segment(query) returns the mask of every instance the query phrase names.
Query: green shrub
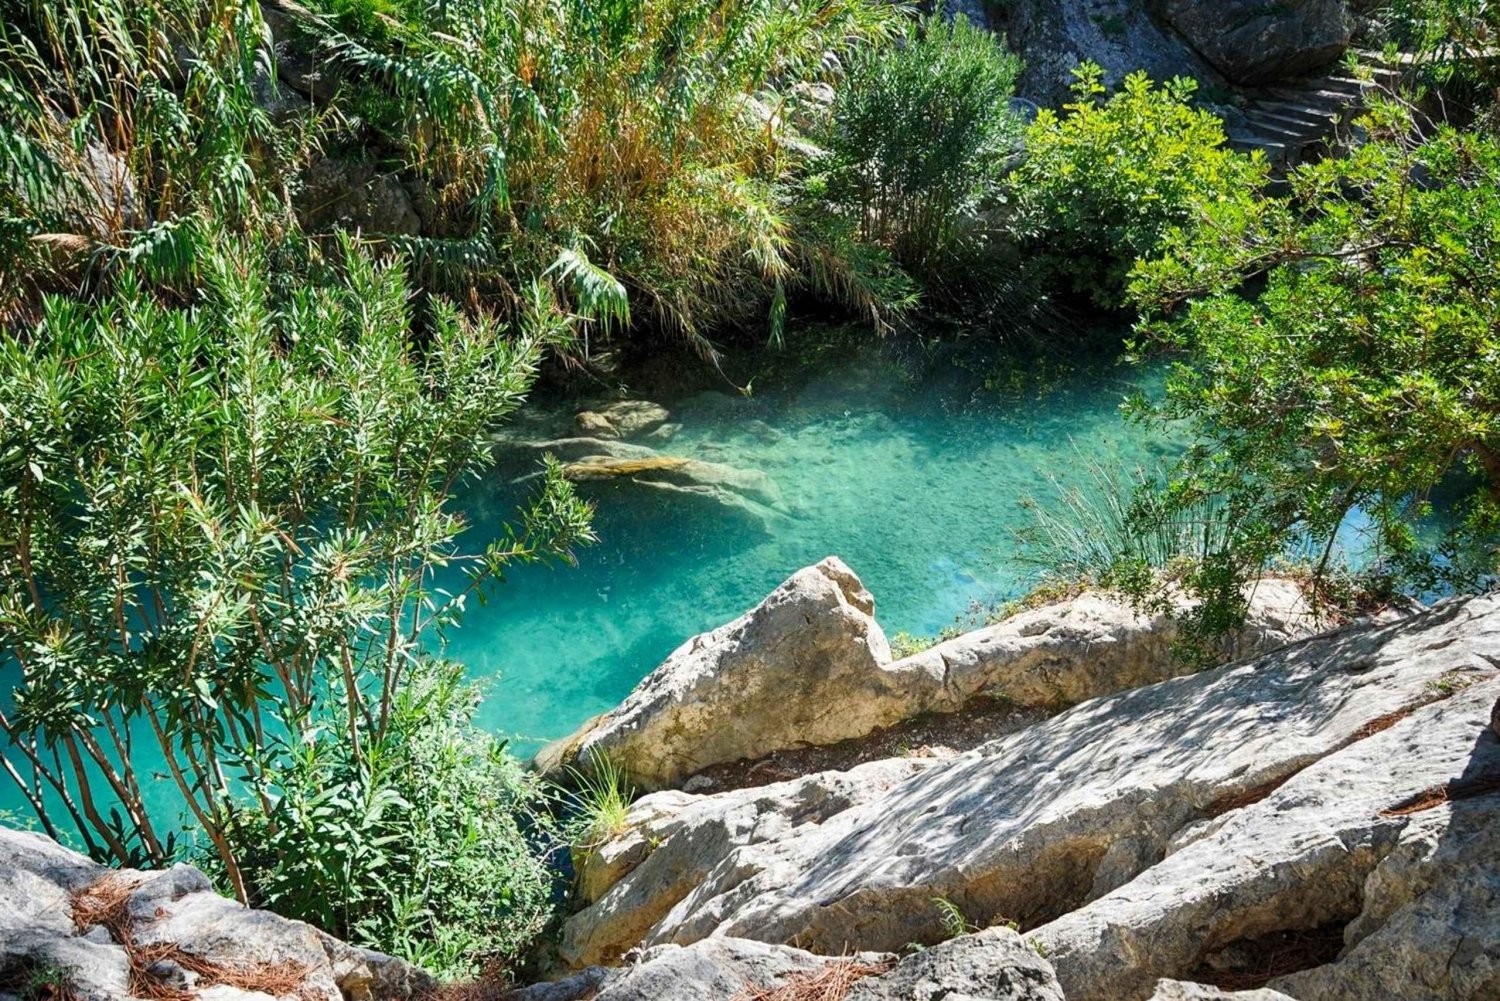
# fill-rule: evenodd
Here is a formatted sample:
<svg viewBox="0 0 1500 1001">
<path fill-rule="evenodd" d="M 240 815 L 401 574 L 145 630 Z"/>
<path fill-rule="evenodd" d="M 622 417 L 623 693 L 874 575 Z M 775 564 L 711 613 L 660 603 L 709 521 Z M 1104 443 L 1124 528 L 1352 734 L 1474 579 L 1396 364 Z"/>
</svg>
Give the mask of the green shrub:
<svg viewBox="0 0 1500 1001">
<path fill-rule="evenodd" d="M 539 781 L 504 751 L 504 746 L 471 725 L 480 698 L 457 665 L 425 660 L 416 665 L 394 701 L 385 732 L 364 732 L 361 754 L 340 733 L 324 730 L 298 746 L 284 748 L 270 808 L 244 810 L 231 831 L 252 903 L 309 922 L 353 942 L 398 955 L 444 977 L 471 977 L 496 960 L 510 967 L 519 962 L 553 915 L 554 880 L 547 861 L 558 841 Z"/>
<path fill-rule="evenodd" d="M 1287 178 L 1291 195 L 1211 205 L 1209 225 L 1171 233 L 1160 258 L 1138 266 L 1131 293 L 1145 314 L 1140 346 L 1189 352 L 1169 375 L 1165 401 L 1137 406 L 1137 415 L 1189 428 L 1199 438 L 1163 490 L 1163 503 L 1176 508 L 1211 498 L 1248 514 L 1227 541 L 1241 572 L 1254 572 L 1284 551 L 1289 539 L 1311 539 L 1315 568 L 1332 560 L 1341 526 L 1354 511 L 1367 521 L 1375 555 L 1418 590 L 1486 585 L 1500 566 L 1500 388 L 1495 381 L 1497 286 L 1490 278 L 1500 266 L 1500 145 L 1491 134 L 1440 128 L 1423 138 L 1409 108 L 1397 102 L 1378 102 L 1358 124 L 1367 138 L 1347 155 L 1301 166 Z M 1424 525 L 1443 489 L 1455 499 L 1444 531 Z"/>
<path fill-rule="evenodd" d="M 128 275 L 97 306 L 51 297 L 28 335 L 0 341 L 0 552 L 0 671 L 12 687 L 0 724 L 9 742 L 2 763 L 51 836 L 73 838 L 99 861 L 159 868 L 178 857 L 176 833 L 154 803 L 141 763 L 156 758 L 226 888 L 242 901 L 262 900 L 367 939 L 410 931 L 412 951 L 439 922 L 456 926 L 434 938 L 441 963 L 459 965 L 466 942 L 508 950 L 536 923 L 537 888 L 511 813 L 528 799 L 491 747 L 468 745 L 467 701 L 449 673 L 432 679 L 430 642 L 513 563 L 570 558 L 573 546 L 591 540 L 590 513 L 554 462 L 547 464 L 536 499 L 498 539 L 477 551 L 459 543 L 465 520 L 454 507 L 454 485 L 489 466 L 491 430 L 519 405 L 533 381 L 543 345 L 566 329 L 538 286 L 524 325 L 510 330 L 483 313 L 469 319 L 434 301 L 420 342 L 412 337 L 410 294 L 400 262 L 379 267 L 349 246 L 319 277 L 273 292 L 255 248 L 230 243 L 206 262 L 208 284 L 191 309 L 164 303 Z M 445 591 L 433 582 L 439 568 L 468 573 L 467 586 Z M 497 896 L 485 902 L 447 879 L 471 880 Z"/>
<path fill-rule="evenodd" d="M 820 139 L 826 150 L 826 197 L 857 221 L 861 240 L 889 249 L 897 262 L 927 285 L 961 285 L 971 279 L 963 270 L 983 261 L 998 230 L 987 215 L 1002 176 L 1002 160 L 1018 142 L 1021 124 L 1008 105 L 1021 64 L 999 38 L 959 17 L 949 20 L 934 14 L 916 25 L 904 45 L 865 49 L 853 54 Z"/>
<path fill-rule="evenodd" d="M 1017 227 L 1030 249 L 1030 257 L 1044 282 L 1057 282 L 1099 307 L 1114 309 L 1122 305 L 1127 274 L 1136 260 L 1153 254 L 1170 228 L 1195 225 L 1214 202 L 1249 199 L 1266 181 L 1268 166 L 1261 155 L 1245 156 L 1225 148 L 1225 136 L 1219 119 L 1190 105 L 1196 84 L 1182 77 L 1155 87 L 1143 72 L 1128 75 L 1121 90 L 1105 99 L 1101 68 L 1086 63 L 1076 70 L 1075 101 L 1060 115 L 1044 109 L 1025 133 L 1026 159 L 1012 176 L 1018 200 Z"/>
</svg>

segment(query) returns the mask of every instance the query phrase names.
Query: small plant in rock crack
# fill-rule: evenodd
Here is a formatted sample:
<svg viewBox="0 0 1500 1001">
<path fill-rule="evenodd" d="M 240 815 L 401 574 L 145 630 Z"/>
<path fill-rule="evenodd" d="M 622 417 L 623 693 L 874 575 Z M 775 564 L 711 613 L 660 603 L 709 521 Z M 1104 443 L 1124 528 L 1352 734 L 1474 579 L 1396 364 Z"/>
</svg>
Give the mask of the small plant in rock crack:
<svg viewBox="0 0 1500 1001">
<path fill-rule="evenodd" d="M 600 757 L 585 769 L 569 768 L 575 787 L 562 792 L 562 803 L 572 816 L 567 825 L 568 841 L 585 856 L 625 829 L 630 804 L 636 793 L 624 768 L 607 757 Z"/>
<path fill-rule="evenodd" d="M 974 933 L 979 930 L 978 926 L 969 922 L 960 907 L 952 901 L 942 896 L 933 897 L 933 902 L 939 912 L 944 928 L 946 938 L 950 939 Z"/>
<path fill-rule="evenodd" d="M 0 967 L 0 990 L 23 1001 L 76 1001 L 78 994 L 73 985 L 67 970 L 54 964 L 38 964 L 23 960 L 19 965 Z"/>
</svg>

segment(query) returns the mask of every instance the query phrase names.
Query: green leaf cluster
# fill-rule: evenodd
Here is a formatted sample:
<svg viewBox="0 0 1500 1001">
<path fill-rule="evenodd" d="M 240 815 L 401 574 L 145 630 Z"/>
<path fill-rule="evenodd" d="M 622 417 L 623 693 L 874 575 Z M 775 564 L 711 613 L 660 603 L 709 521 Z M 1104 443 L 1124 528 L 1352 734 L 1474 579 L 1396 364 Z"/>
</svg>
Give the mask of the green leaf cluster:
<svg viewBox="0 0 1500 1001">
<path fill-rule="evenodd" d="M 934 14 L 919 23 L 903 46 L 864 49 L 853 55 L 818 140 L 827 152 L 820 166 L 827 199 L 855 221 L 861 239 L 889 250 L 897 263 L 928 287 L 961 286 L 971 279 L 971 268 L 984 268 L 1000 230 L 995 212 L 1007 157 L 1019 144 L 1021 124 L 1008 105 L 1021 65 L 1001 39 L 959 17 L 949 19 Z"/>
<path fill-rule="evenodd" d="M 1219 118 L 1192 104 L 1196 83 L 1182 77 L 1155 86 L 1143 72 L 1129 75 L 1119 90 L 1107 97 L 1100 67 L 1087 63 L 1076 70 L 1075 99 L 1059 114 L 1044 108 L 1025 134 L 1026 157 L 1012 176 L 1018 204 L 1014 226 L 1041 281 L 1087 299 L 1093 306 L 1114 309 L 1122 306 L 1127 277 L 1136 259 L 1153 255 L 1168 229 L 1195 223 L 1219 205 L 1246 200 L 1266 182 L 1268 167 L 1262 156 L 1244 156 L 1225 147 L 1226 138 Z"/>
<path fill-rule="evenodd" d="M 1238 512 L 1236 532 L 1226 548 L 1242 574 L 1264 565 L 1296 536 L 1314 542 L 1317 566 L 1328 564 L 1340 525 L 1356 510 L 1372 522 L 1373 544 L 1389 571 L 1409 578 L 1417 588 L 1475 585 L 1493 574 L 1500 481 L 1500 342 L 1494 318 L 1500 314 L 1500 144 L 1491 134 L 1442 126 L 1424 138 L 1404 104 L 1382 101 L 1358 125 L 1364 138 L 1345 155 L 1302 166 L 1288 176 L 1289 195 L 1212 203 L 1202 224 L 1171 231 L 1159 257 L 1136 267 L 1130 293 L 1145 313 L 1139 344 L 1188 352 L 1172 371 L 1164 403 L 1138 410 L 1157 419 L 1186 422 L 1199 439 L 1166 489 L 1177 504 L 1217 496 Z M 1438 534 L 1423 527 L 1441 490 L 1457 516 Z"/>
<path fill-rule="evenodd" d="M 343 931 L 392 930 L 372 917 L 399 895 L 430 914 L 462 920 L 467 898 L 436 877 L 441 866 L 478 865 L 474 839 L 514 860 L 527 854 L 500 781 L 485 800 L 473 798 L 498 764 L 482 746 L 462 751 L 466 699 L 431 661 L 443 630 L 514 563 L 564 559 L 591 537 L 589 506 L 576 497 L 555 461 L 545 466 L 538 495 L 497 542 L 477 551 L 466 548 L 454 488 L 489 465 L 489 433 L 523 401 L 547 342 L 568 331 L 540 290 L 518 329 L 434 301 L 418 334 L 402 263 L 375 264 L 347 241 L 338 257 L 315 264 L 316 280 L 271 283 L 256 247 L 227 242 L 206 263 L 206 288 L 188 308 L 165 302 L 127 274 L 98 305 L 51 296 L 34 328 L 0 343 L 0 667 L 11 688 L 0 722 L 9 744 L 1 762 L 52 836 L 76 838 L 94 857 L 122 865 L 165 866 L 179 854 L 175 831 L 154 811 L 141 756 L 154 756 L 226 885 L 240 900 L 273 902 Z M 515 864 L 519 913 L 535 911 L 535 873 Z M 396 840 L 427 846 L 430 858 L 396 863 Z M 439 571 L 465 580 L 461 589 L 439 588 Z M 471 893 L 513 893 L 505 879 Z"/>
</svg>

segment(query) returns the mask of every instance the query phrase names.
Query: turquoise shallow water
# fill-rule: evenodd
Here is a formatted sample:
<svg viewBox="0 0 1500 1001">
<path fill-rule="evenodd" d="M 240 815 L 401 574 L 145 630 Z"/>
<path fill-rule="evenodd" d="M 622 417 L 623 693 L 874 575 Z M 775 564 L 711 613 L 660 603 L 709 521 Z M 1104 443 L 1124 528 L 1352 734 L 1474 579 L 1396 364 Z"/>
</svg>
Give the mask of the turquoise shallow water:
<svg viewBox="0 0 1500 1001">
<path fill-rule="evenodd" d="M 1158 385 L 1158 373 L 1099 363 L 1046 379 L 1006 378 L 1004 391 L 985 389 L 986 370 L 941 364 L 922 377 L 874 347 L 814 376 L 788 376 L 746 398 L 730 389 L 667 402 L 683 430 L 659 449 L 665 452 L 766 473 L 780 490 L 787 513 L 764 529 L 751 519 L 624 482 L 584 486 L 596 503 L 599 543 L 581 552 L 578 568 L 526 568 L 512 575 L 487 606 L 472 608 L 448 648 L 479 679 L 493 679 L 481 722 L 527 752 L 618 703 L 640 679 L 686 638 L 740 615 L 794 571 L 832 554 L 845 559 L 875 596 L 877 617 L 888 633 L 935 634 L 971 605 L 1015 596 L 1027 588 L 1026 572 L 1012 561 L 1016 532 L 1031 522 L 1025 503 L 1056 498 L 1052 476 L 1082 483 L 1089 461 L 1116 468 L 1155 465 L 1168 450 L 1162 438 L 1125 422 L 1117 410 L 1126 394 Z M 491 480 L 465 498 L 480 534 L 518 500 L 517 486 Z"/>
<path fill-rule="evenodd" d="M 1126 423 L 1117 411 L 1126 394 L 1159 386 L 1160 372 L 1093 363 L 1037 377 L 1052 365 L 997 367 L 971 359 L 915 365 L 899 362 L 889 345 L 866 345 L 836 362 L 763 371 L 748 398 L 731 387 L 666 402 L 682 429 L 661 451 L 763 473 L 780 493 L 782 511 L 766 523 L 701 501 L 621 483 L 582 485 L 596 502 L 598 543 L 581 551 L 578 567 L 522 567 L 483 604 L 471 604 L 461 626 L 450 633 L 448 652 L 489 688 L 479 721 L 525 754 L 618 703 L 641 678 L 686 638 L 738 616 L 794 571 L 832 554 L 845 559 L 877 598 L 877 615 L 887 632 L 936 633 L 975 602 L 1002 600 L 1026 589 L 1026 573 L 1011 561 L 1017 531 L 1031 522 L 1025 502 L 1056 497 L 1052 477 L 1084 483 L 1089 461 L 1123 469 L 1155 464 L 1172 450 L 1162 437 Z M 461 500 L 472 525 L 464 542 L 481 548 L 530 489 L 499 470 L 466 490 Z M 163 774 L 152 811 L 169 818 L 182 809 Z M 27 816 L 24 801 L 8 780 L 0 781 L 0 810 Z M 165 771 L 156 755 L 135 764 L 146 778 Z"/>
</svg>

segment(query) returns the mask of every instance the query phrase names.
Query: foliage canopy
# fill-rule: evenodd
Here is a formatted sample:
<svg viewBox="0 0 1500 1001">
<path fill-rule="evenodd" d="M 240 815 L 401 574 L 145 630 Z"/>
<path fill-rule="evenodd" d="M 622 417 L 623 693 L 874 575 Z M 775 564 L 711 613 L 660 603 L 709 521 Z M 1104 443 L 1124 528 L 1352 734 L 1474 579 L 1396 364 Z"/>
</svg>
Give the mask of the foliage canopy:
<svg viewBox="0 0 1500 1001">
<path fill-rule="evenodd" d="M 1356 509 L 1367 517 L 1388 571 L 1410 575 L 1417 587 L 1471 586 L 1494 573 L 1500 478 L 1500 345 L 1494 321 L 1500 264 L 1500 145 L 1492 135 L 1443 127 L 1423 140 L 1407 106 L 1382 101 L 1359 124 L 1367 138 L 1342 156 L 1302 166 L 1291 172 L 1289 196 L 1213 202 L 1203 225 L 1172 230 L 1160 256 L 1135 268 L 1130 296 L 1145 311 L 1140 347 L 1165 346 L 1190 352 L 1172 371 L 1164 403 L 1137 412 L 1190 425 L 1200 443 L 1189 451 L 1168 490 L 1179 505 L 1216 496 L 1237 513 L 1227 547 L 1241 568 L 1262 566 L 1296 536 L 1315 541 L 1325 566 L 1342 523 Z M 1436 490 L 1456 491 L 1458 517 L 1440 539 L 1421 531 Z"/>
<path fill-rule="evenodd" d="M 436 303 L 423 336 L 414 338 L 403 267 L 373 264 L 349 245 L 320 281 L 272 290 L 257 252 L 231 244 L 209 261 L 206 292 L 188 309 L 163 304 L 127 274 L 97 306 L 49 297 L 33 330 L 0 342 L 0 656 L 14 692 L 0 719 L 11 746 L 1 762 L 55 837 L 70 829 L 94 857 L 119 864 L 160 866 L 178 853 L 137 764 L 146 747 L 159 752 L 178 800 L 192 816 L 226 885 L 241 899 L 287 903 L 286 880 L 313 867 L 341 872 L 347 892 L 316 884 L 306 916 L 354 929 L 365 878 L 398 880 L 394 857 L 418 844 L 419 812 L 448 796 L 469 797 L 448 823 L 461 828 L 477 815 L 472 784 L 491 759 L 481 748 L 455 764 L 429 743 L 465 731 L 462 698 L 432 661 L 431 642 L 477 592 L 518 561 L 569 559 L 574 545 L 590 540 L 589 510 L 552 463 L 534 501 L 498 541 L 475 553 L 463 548 L 453 488 L 488 464 L 488 433 L 523 399 L 545 345 L 568 331 L 540 286 L 519 330 Z M 412 820 L 394 836 L 341 838 L 301 809 L 335 806 L 377 830 Z M 451 864 L 466 842 L 460 836 L 423 865 Z M 438 589 L 438 571 L 467 574 L 457 594 Z M 508 813 L 489 822 L 502 827 L 521 856 L 524 846 Z M 442 884 L 414 882 L 419 894 Z"/>
</svg>

